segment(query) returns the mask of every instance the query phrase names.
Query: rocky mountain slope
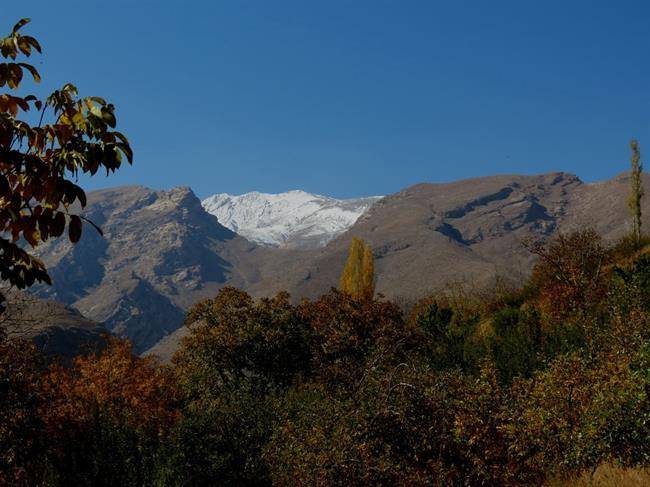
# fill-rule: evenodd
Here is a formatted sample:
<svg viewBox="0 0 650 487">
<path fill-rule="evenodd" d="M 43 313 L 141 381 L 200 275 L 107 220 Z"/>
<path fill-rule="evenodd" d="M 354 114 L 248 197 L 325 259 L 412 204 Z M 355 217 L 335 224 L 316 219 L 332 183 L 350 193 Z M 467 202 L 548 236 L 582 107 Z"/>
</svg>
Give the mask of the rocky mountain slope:
<svg viewBox="0 0 650 487">
<path fill-rule="evenodd" d="M 55 285 L 36 289 L 40 296 L 53 298 L 71 306 L 115 332 L 132 339 L 138 351 L 144 351 L 180 327 L 185 309 L 197 300 L 214 294 L 222 285 L 235 285 L 259 297 L 287 289 L 296 299 L 318 295 L 337 283 L 352 235 L 362 237 L 372 245 L 376 259 L 377 291 L 389 297 L 411 300 L 424 296 L 454 281 L 463 280 L 479 287 L 498 274 L 513 280 L 524 280 L 534 261 L 521 242 L 550 239 L 559 232 L 590 225 L 610 240 L 630 230 L 626 199 L 629 183 L 625 176 L 597 184 L 584 184 L 575 176 L 563 172 L 536 176 L 498 176 L 472 179 L 446 184 L 417 184 L 378 201 L 349 229 L 319 249 L 270 248 L 256 245 L 221 225 L 215 216 L 208 214 L 194 194 L 185 187 L 166 192 L 137 187 L 124 187 L 90 193 L 87 216 L 104 228 L 104 239 L 87 227 L 77 247 L 61 239 L 38 249 L 50 269 Z M 650 202 L 645 199 L 645 215 L 650 215 Z M 165 343 L 175 343 L 172 336 Z"/>
<path fill-rule="evenodd" d="M 381 197 L 369 197 L 342 200 L 313 194 L 298 190 L 275 194 L 252 192 L 236 196 L 223 193 L 211 196 L 203 200 L 202 204 L 207 212 L 217 217 L 221 224 L 251 241 L 261 245 L 277 247 L 306 249 L 321 247 L 351 227 L 364 212 Z"/>
<path fill-rule="evenodd" d="M 215 217 L 205 212 L 196 196 L 188 188 L 179 188 L 166 192 L 137 187 L 123 187 L 89 193 L 86 216 L 104 229 L 104 238 L 87 226 L 78 245 L 72 245 L 65 239 L 58 239 L 38 248 L 38 253 L 48 266 L 54 285 L 36 287 L 37 296 L 55 299 L 73 307 L 87 317 L 102 323 L 115 334 L 131 338 L 138 352 L 149 348 L 164 336 L 178 328 L 184 317 L 184 309 L 199 298 L 212 294 L 225 282 L 240 283 L 239 276 L 247 271 L 246 265 L 239 265 L 238 256 L 244 255 L 255 246 L 219 224 Z"/>
<path fill-rule="evenodd" d="M 278 289 L 285 289 L 298 296 L 314 296 L 337 283 L 352 236 L 362 237 L 372 246 L 376 260 L 377 291 L 389 297 L 410 300 L 421 297 L 450 283 L 460 281 L 481 287 L 498 275 L 516 282 L 524 281 L 534 262 L 534 258 L 526 249 L 524 243 L 531 240 L 546 241 L 561 231 L 568 231 L 587 226 L 592 227 L 610 241 L 630 231 L 627 201 L 629 182 L 625 175 L 606 182 L 586 184 L 574 175 L 563 173 L 554 173 L 535 176 L 500 176 L 477 178 L 445 184 L 418 184 L 386 197 L 375 204 L 349 230 L 322 249 L 313 252 L 308 256 L 281 261 L 275 269 L 268 269 L 263 279 L 249 287 L 249 291 L 259 295 Z M 645 226 L 650 225 L 650 201 L 644 200 Z M 650 176 L 644 174 L 646 187 L 650 187 Z"/>
</svg>

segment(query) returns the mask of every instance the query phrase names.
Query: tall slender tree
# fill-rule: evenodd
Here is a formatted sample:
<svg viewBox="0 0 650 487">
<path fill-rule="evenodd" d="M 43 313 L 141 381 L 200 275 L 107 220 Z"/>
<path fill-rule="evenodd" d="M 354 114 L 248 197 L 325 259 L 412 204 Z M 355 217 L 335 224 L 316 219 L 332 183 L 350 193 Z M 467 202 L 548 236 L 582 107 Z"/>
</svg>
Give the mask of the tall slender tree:
<svg viewBox="0 0 650 487">
<path fill-rule="evenodd" d="M 632 230 L 632 238 L 637 245 L 641 239 L 642 213 L 641 202 L 644 192 L 642 180 L 642 173 L 643 169 L 638 142 L 635 140 L 630 140 L 630 147 L 632 151 L 631 162 L 631 188 L 628 203 L 632 216 L 633 225 Z"/>
<path fill-rule="evenodd" d="M 365 243 L 361 238 L 353 237 L 351 244 L 347 261 L 340 279 L 340 289 L 358 299 L 372 299 L 374 292 L 374 260 L 370 246 Z"/>
<path fill-rule="evenodd" d="M 373 298 L 374 294 L 375 286 L 374 263 L 374 258 L 371 247 L 364 243 L 364 250 L 362 258 L 361 277 L 362 298 L 369 300 Z"/>
</svg>

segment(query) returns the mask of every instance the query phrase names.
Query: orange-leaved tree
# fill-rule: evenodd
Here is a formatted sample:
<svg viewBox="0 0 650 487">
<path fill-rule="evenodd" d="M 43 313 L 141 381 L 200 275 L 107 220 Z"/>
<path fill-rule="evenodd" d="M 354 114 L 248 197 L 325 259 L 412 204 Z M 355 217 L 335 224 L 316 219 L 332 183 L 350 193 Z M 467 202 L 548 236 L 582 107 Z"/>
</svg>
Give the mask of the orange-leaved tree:
<svg viewBox="0 0 650 487">
<path fill-rule="evenodd" d="M 153 461 L 181 414 L 175 405 L 178 399 L 177 388 L 169 369 L 162 366 L 152 357 L 141 358 L 134 355 L 130 343 L 112 337 L 101 352 L 76 357 L 70 367 L 52 366 L 42 380 L 41 393 L 43 397 L 40 414 L 44 432 L 48 439 L 48 458 L 51 476 L 57 479 L 56 485 L 79 485 L 86 482 L 93 485 L 144 485 L 144 478 L 150 478 Z"/>
<path fill-rule="evenodd" d="M 74 243 L 80 239 L 84 217 L 73 210 L 73 205 L 83 208 L 86 204 L 86 193 L 77 183 L 78 174 L 94 174 L 102 168 L 108 174 L 117 170 L 125 159 L 132 163 L 132 150 L 125 136 L 114 130 L 116 123 L 114 106 L 100 97 L 79 97 L 75 85 L 68 83 L 42 100 L 33 95 L 18 96 L 17 91 L 28 74 L 37 84 L 41 79 L 36 67 L 20 60 L 42 50 L 39 42 L 33 37 L 21 34 L 21 30 L 30 20 L 22 19 L 13 28 L 8 36 L 0 39 L 0 55 L 5 61 L 0 64 L 0 89 L 5 87 L 10 91 L 0 94 L 0 227 L 6 236 L 0 237 L 0 278 L 19 288 L 27 287 L 36 282 L 51 282 L 43 263 L 21 247 L 18 243 L 22 237 L 32 248 L 52 237 L 60 237 L 67 229 L 70 240 Z M 36 110 L 36 115 L 30 117 L 28 112 Z"/>
</svg>

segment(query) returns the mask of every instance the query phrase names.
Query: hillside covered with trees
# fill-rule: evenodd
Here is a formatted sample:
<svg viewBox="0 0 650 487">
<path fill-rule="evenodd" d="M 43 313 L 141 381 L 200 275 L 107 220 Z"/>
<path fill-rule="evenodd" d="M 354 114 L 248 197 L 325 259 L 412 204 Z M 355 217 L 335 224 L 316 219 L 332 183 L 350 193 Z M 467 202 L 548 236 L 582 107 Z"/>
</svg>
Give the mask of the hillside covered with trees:
<svg viewBox="0 0 650 487">
<path fill-rule="evenodd" d="M 71 366 L 48 365 L 31 344 L 2 339 L 2 470 L 8 483 L 71 485 L 529 485 L 614 463 L 637 467 L 648 466 L 650 438 L 650 337 L 647 317 L 650 300 L 650 247 L 626 242 L 606 248 L 589 230 L 562 237 L 548 247 L 533 249 L 541 256 L 530 281 L 521 289 L 502 288 L 498 283 L 478 294 L 457 287 L 419 302 L 407 317 L 396 305 L 379 297 L 334 290 L 317 299 L 291 305 L 287 293 L 257 301 L 235 288 L 223 288 L 216 297 L 197 304 L 186 316 L 190 331 L 170 365 L 161 365 L 153 358 L 135 358 L 128 343 L 113 338 L 101 352 L 78 357 Z M 362 268 L 346 274 L 343 281 L 364 280 Z"/>
</svg>

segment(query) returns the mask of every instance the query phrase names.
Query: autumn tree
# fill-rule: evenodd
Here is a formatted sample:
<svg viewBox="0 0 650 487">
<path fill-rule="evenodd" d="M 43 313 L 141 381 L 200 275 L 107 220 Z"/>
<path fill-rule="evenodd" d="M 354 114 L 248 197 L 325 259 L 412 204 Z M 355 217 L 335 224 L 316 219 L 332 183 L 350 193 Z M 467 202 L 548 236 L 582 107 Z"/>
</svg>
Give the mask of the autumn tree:
<svg viewBox="0 0 650 487">
<path fill-rule="evenodd" d="M 353 237 L 351 244 L 347 261 L 340 279 L 340 289 L 345 292 L 358 299 L 371 299 L 374 295 L 374 259 L 371 247 L 359 238 Z"/>
<path fill-rule="evenodd" d="M 414 328 L 403 320 L 402 314 L 398 307 L 390 302 L 382 300 L 359 300 L 346 293 L 334 289 L 330 292 L 313 301 L 303 301 L 298 307 L 298 311 L 310 330 L 312 364 L 311 375 L 323 383 L 337 388 L 344 387 L 353 387 L 364 374 L 364 370 L 382 364 L 399 363 L 413 347 L 417 338 Z"/>
<path fill-rule="evenodd" d="M 245 292 L 232 287 L 222 288 L 215 298 L 202 301 L 193 306 L 187 315 L 186 324 L 191 327 L 191 334 L 183 339 L 181 348 L 173 359 L 182 381 L 193 396 L 200 397 L 219 392 L 229 385 L 235 386 L 241 381 L 255 382 L 262 389 L 284 386 L 291 383 L 295 375 L 305 370 L 309 362 L 308 342 L 306 325 L 290 302 L 288 293 L 281 293 L 274 297 L 262 299 L 256 302 Z"/>
<path fill-rule="evenodd" d="M 637 246 L 641 239 L 642 213 L 641 202 L 644 192 L 642 178 L 643 167 L 640 158 L 640 151 L 638 143 L 635 139 L 630 142 L 630 147 L 632 151 L 631 162 L 631 185 L 628 203 L 632 216 L 632 237 Z"/>
<path fill-rule="evenodd" d="M 265 457 L 269 462 L 274 485 L 350 485 L 361 486 L 426 485 L 463 485 L 463 461 L 457 454 L 453 438 L 455 393 L 462 390 L 458 374 L 439 376 L 405 362 L 391 367 L 368 368 L 364 381 L 352 392 L 341 391 L 340 395 L 327 390 L 320 384 L 311 384 L 291 391 L 285 396 L 279 422 L 270 441 L 265 448 Z"/>
<path fill-rule="evenodd" d="M 361 277 L 363 296 L 366 299 L 373 299 L 375 288 L 375 281 L 374 258 L 370 245 L 364 245 L 364 250 L 362 260 L 362 273 Z"/>
<path fill-rule="evenodd" d="M 570 471 L 592 470 L 603 462 L 617 460 L 627 465 L 643 464 L 648 455 L 650 434 L 648 400 L 648 354 L 629 351 L 625 353 L 601 350 L 592 358 L 578 352 L 558 357 L 550 363 L 547 369 L 540 371 L 531 379 L 515 383 L 510 393 L 513 401 L 510 412 L 512 420 L 505 428 L 510 444 L 510 450 L 522 468 L 539 477 Z"/>
<path fill-rule="evenodd" d="M 539 259 L 533 270 L 531 284 L 536 290 L 540 306 L 548 315 L 557 320 L 561 320 L 573 315 L 595 309 L 602 303 L 607 291 L 607 276 L 610 260 L 610 254 L 603 244 L 600 236 L 594 230 L 588 229 L 568 234 L 561 234 L 548 245 L 534 245 L 529 248 Z"/>
<path fill-rule="evenodd" d="M 430 485 L 447 476 L 441 471 L 439 477 L 429 475 L 432 458 L 436 456 L 439 437 L 432 436 L 440 431 L 451 432 L 450 417 L 440 414 L 444 407 L 428 408 L 427 393 L 431 391 L 449 392 L 447 384 L 438 383 L 435 376 L 422 373 L 412 365 L 412 353 L 418 342 L 418 332 L 409 324 L 404 322 L 401 312 L 394 304 L 383 300 L 359 300 L 347 293 L 335 289 L 313 301 L 304 300 L 298 307 L 299 312 L 311 331 L 311 347 L 312 363 L 309 374 L 281 397 L 273 435 L 265 447 L 265 456 L 275 485 Z"/>
<path fill-rule="evenodd" d="M 44 376 L 41 391 L 43 398 L 40 415 L 49 447 L 47 453 L 52 477 L 56 480 L 55 485 L 147 485 L 152 478 L 158 456 L 171 429 L 179 418 L 179 412 L 176 408 L 176 389 L 171 373 L 151 357 L 141 358 L 134 355 L 130 343 L 112 337 L 100 353 L 76 357 L 70 367 L 55 366 Z"/>
<path fill-rule="evenodd" d="M 175 373 L 183 394 L 183 418 L 178 427 L 173 441 L 176 454 L 171 465 L 171 483 L 179 478 L 187 479 L 188 485 L 267 485 L 266 463 L 261 458 L 261 448 L 269 438 L 276 415 L 274 409 L 275 397 L 283 393 L 297 378 L 308 373 L 310 364 L 309 333 L 305 322 L 291 303 L 287 293 L 256 301 L 243 291 L 230 287 L 222 288 L 216 297 L 199 302 L 189 311 L 186 322 L 190 329 L 189 335 L 182 340 L 181 347 L 173 359 Z"/>
<path fill-rule="evenodd" d="M 22 18 L 7 37 L 0 39 L 0 55 L 5 61 L 0 64 L 0 88 L 5 87 L 10 91 L 0 94 L 0 227 L 6 236 L 0 237 L 0 278 L 19 288 L 27 287 L 36 282 L 51 282 L 42 262 L 20 246 L 21 238 L 33 248 L 50 238 L 62 236 L 67 227 L 69 239 L 74 243 L 81 238 L 83 216 L 73 209 L 85 208 L 87 195 L 77 183 L 79 174 L 95 175 L 101 169 L 108 174 L 117 170 L 125 159 L 132 163 L 132 151 L 125 136 L 114 130 L 116 126 L 115 107 L 99 96 L 79 97 L 77 88 L 69 82 L 43 99 L 31 95 L 19 96 L 25 89 L 22 83 L 28 74 L 36 84 L 41 81 L 40 74 L 34 66 L 20 60 L 42 50 L 36 38 L 21 33 L 22 28 L 31 20 Z"/>
</svg>

